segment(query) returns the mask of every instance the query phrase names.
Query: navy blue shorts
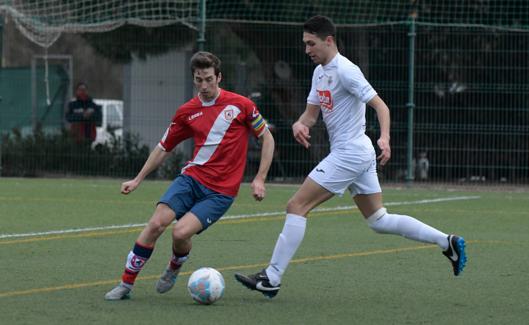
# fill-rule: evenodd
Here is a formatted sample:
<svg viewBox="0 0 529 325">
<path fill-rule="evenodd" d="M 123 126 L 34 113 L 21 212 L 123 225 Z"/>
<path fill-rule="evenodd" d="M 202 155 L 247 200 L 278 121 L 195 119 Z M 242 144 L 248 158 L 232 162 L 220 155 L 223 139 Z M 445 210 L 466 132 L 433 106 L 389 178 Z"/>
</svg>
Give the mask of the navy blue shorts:
<svg viewBox="0 0 529 325">
<path fill-rule="evenodd" d="M 188 175 L 179 175 L 173 182 L 162 197 L 158 203 L 165 203 L 175 212 L 177 221 L 188 212 L 191 212 L 198 217 L 203 227 L 202 231 L 206 229 L 211 225 L 221 218 L 230 207 L 234 200 L 233 196 L 224 195 L 209 189 Z"/>
</svg>

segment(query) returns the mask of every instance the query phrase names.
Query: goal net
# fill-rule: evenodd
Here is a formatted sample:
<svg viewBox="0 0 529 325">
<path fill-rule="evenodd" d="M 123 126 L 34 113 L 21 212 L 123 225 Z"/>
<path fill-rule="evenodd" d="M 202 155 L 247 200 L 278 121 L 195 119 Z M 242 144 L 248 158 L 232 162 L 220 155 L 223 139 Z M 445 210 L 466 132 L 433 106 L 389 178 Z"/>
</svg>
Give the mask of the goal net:
<svg viewBox="0 0 529 325">
<path fill-rule="evenodd" d="M 102 32 L 111 30 L 126 24 L 132 24 L 149 27 L 155 27 L 177 23 L 181 23 L 194 28 L 198 10 L 198 0 L 192 0 L 57 0 L 0 0 L 0 11 L 9 19 L 13 19 L 20 31 L 28 38 L 42 47 L 48 47 L 54 43 L 63 32 Z"/>
<path fill-rule="evenodd" d="M 102 32 L 111 30 L 128 23 L 142 26 L 151 27 L 180 23 L 196 29 L 200 1 L 207 2 L 207 21 L 252 22 L 286 24 L 300 24 L 312 15 L 320 14 L 329 16 L 340 26 L 399 24 L 407 20 L 412 12 L 419 24 L 466 26 L 484 26 L 525 31 L 529 29 L 529 0 L 472 0 L 464 1 L 442 0 L 358 0 L 352 1 L 330 0 L 326 1 L 316 0 L 297 1 L 293 0 L 278 1 L 274 0 L 177 0 L 0 0 L 0 11 L 12 18 L 25 36 L 43 47 L 49 47 L 64 32 Z"/>
</svg>

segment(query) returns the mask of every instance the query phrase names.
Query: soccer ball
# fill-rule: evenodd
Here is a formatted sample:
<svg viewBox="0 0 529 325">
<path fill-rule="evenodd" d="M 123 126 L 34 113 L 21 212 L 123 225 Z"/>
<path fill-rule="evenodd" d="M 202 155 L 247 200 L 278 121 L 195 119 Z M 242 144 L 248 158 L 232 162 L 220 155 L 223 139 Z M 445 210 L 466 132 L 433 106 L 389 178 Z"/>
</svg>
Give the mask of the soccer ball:
<svg viewBox="0 0 529 325">
<path fill-rule="evenodd" d="M 222 274 L 213 268 L 207 267 L 203 267 L 193 272 L 188 281 L 188 290 L 192 298 L 198 303 L 207 305 L 212 304 L 223 296 L 225 287 L 225 283 Z"/>
</svg>

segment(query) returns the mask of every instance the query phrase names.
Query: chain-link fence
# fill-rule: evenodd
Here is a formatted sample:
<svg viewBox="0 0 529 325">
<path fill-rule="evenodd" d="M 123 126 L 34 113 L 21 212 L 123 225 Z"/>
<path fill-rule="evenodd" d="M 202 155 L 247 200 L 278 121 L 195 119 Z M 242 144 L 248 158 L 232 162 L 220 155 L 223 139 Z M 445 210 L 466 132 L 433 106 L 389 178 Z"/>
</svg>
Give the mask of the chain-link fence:
<svg viewBox="0 0 529 325">
<path fill-rule="evenodd" d="M 419 181 L 461 183 L 527 184 L 529 179 L 529 5 L 524 1 L 470 1 L 453 3 L 449 1 L 379 1 L 333 2 L 309 1 L 305 3 L 262 1 L 208 1 L 204 49 L 212 51 L 223 60 L 223 87 L 253 98 L 273 128 L 277 150 L 270 176 L 275 181 L 298 181 L 329 151 L 325 129 L 320 121 L 313 130 L 311 151 L 305 150 L 292 139 L 290 126 L 304 110 L 314 66 L 304 53 L 301 24 L 313 14 L 327 14 L 338 23 L 338 40 L 340 52 L 356 63 L 392 110 L 392 161 L 379 171 L 382 180 L 389 181 Z M 63 34 L 45 50 L 24 39 L 11 15 L 7 15 L 3 30 L 2 97 L 0 104 L 0 126 L 2 134 L 2 176 L 47 174 L 133 176 L 152 147 L 161 136 L 176 108 L 191 97 L 193 93 L 187 61 L 197 46 L 196 40 L 200 37 L 198 1 L 186 1 L 188 7 L 170 7 L 173 17 L 162 14 L 163 8 L 152 12 L 143 7 L 130 7 L 127 15 L 117 15 L 123 25 L 134 15 L 153 20 L 144 13 L 154 13 L 166 24 L 180 22 L 163 27 L 124 26 L 101 33 Z M 117 122 L 100 122 L 107 140 L 81 146 L 69 136 L 66 118 L 59 125 L 47 123 L 47 119 L 64 115 L 74 83 L 85 80 L 93 98 L 121 100 L 122 108 L 112 117 L 106 112 L 102 115 Z M 171 177 L 189 155 L 191 143 L 184 143 L 161 175 Z M 259 147 L 251 140 L 246 176 L 251 177 L 257 168 Z M 368 109 L 367 133 L 375 141 L 378 134 L 378 125 L 374 111 Z M 47 61 L 53 55 L 71 56 L 71 61 Z M 15 75 L 14 68 L 28 71 L 24 77 Z"/>
</svg>

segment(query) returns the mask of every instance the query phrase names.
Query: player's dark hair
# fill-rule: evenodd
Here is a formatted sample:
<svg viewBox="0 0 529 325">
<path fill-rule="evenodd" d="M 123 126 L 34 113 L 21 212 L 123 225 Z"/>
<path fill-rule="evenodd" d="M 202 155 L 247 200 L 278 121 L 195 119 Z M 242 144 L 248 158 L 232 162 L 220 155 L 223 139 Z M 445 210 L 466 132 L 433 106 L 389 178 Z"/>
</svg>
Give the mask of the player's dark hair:
<svg viewBox="0 0 529 325">
<path fill-rule="evenodd" d="M 334 24 L 331 19 L 325 16 L 318 15 L 310 18 L 304 23 L 303 28 L 305 32 L 315 35 L 324 41 L 327 36 L 331 36 L 336 38 L 336 28 Z"/>
<path fill-rule="evenodd" d="M 213 54 L 209 52 L 203 51 L 199 51 L 192 56 L 190 63 L 191 71 L 194 76 L 195 69 L 203 69 L 214 68 L 215 75 L 218 77 L 220 72 L 221 62 L 219 58 Z"/>
</svg>

